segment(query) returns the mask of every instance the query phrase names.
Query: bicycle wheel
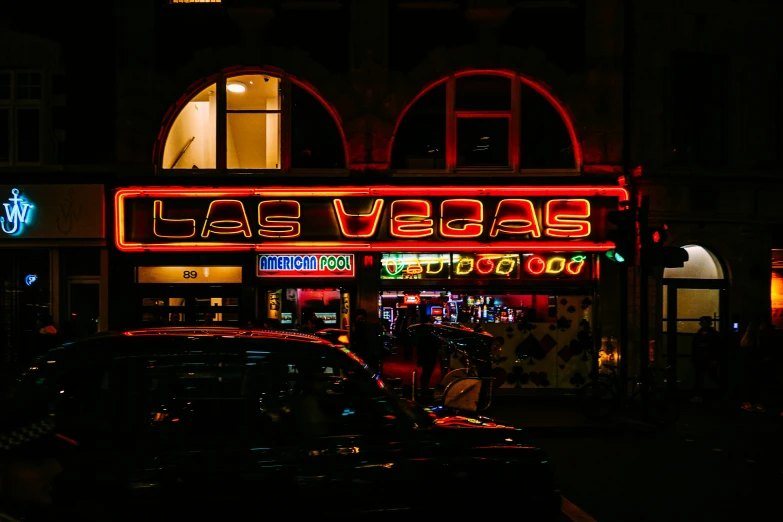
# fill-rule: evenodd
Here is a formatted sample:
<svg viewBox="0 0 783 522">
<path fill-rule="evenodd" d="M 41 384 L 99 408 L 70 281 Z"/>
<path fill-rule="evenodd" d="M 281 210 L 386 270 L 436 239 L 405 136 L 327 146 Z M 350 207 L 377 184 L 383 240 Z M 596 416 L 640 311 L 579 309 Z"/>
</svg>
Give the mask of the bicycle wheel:
<svg viewBox="0 0 783 522">
<path fill-rule="evenodd" d="M 649 418 L 652 423 L 658 426 L 671 426 L 677 422 L 679 415 L 679 404 L 676 398 L 664 390 L 657 390 L 650 395 L 648 410 Z"/>
<path fill-rule="evenodd" d="M 615 412 L 617 405 L 615 394 L 611 386 L 605 383 L 598 381 L 594 381 L 587 384 L 581 388 L 579 393 L 580 407 L 582 412 L 587 418 L 597 420 L 607 419 Z"/>
</svg>

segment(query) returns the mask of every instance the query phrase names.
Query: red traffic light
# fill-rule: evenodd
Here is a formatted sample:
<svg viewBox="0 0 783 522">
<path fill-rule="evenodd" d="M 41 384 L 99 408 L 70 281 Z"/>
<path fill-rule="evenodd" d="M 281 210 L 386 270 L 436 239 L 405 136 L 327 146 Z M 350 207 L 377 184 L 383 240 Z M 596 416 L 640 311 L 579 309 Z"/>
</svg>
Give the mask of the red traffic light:
<svg viewBox="0 0 783 522">
<path fill-rule="evenodd" d="M 655 243 L 659 243 L 661 240 L 661 234 L 657 230 L 653 233 L 652 238 L 653 242 Z"/>
</svg>

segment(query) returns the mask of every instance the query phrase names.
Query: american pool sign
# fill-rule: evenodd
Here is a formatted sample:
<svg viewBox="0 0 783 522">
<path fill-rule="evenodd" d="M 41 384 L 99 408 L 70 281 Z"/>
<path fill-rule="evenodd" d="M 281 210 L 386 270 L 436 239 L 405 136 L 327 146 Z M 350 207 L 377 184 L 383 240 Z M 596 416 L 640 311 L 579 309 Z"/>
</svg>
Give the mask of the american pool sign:
<svg viewBox="0 0 783 522">
<path fill-rule="evenodd" d="M 257 273 L 258 277 L 318 277 L 322 278 L 337 277 L 353 277 L 355 273 L 354 254 L 264 254 L 258 256 Z"/>
</svg>

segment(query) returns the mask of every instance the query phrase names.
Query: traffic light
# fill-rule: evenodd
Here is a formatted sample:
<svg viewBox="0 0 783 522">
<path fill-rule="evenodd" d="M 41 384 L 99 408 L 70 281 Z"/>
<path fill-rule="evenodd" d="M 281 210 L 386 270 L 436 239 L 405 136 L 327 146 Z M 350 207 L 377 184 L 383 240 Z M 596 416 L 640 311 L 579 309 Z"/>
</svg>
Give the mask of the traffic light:
<svg viewBox="0 0 783 522">
<path fill-rule="evenodd" d="M 636 259 L 636 216 L 634 210 L 630 208 L 621 210 L 609 211 L 607 218 L 609 222 L 615 225 L 615 229 L 609 229 L 606 235 L 608 240 L 615 244 L 615 249 L 607 251 L 606 256 L 611 260 L 618 263 L 623 263 L 634 264 Z"/>
<path fill-rule="evenodd" d="M 667 232 L 668 228 L 665 224 L 659 227 L 650 227 L 641 233 L 641 258 L 642 262 L 650 266 L 660 266 L 666 268 L 675 268 L 682 267 L 689 259 L 688 253 L 685 249 L 678 247 L 664 246 L 668 235 Z"/>
</svg>

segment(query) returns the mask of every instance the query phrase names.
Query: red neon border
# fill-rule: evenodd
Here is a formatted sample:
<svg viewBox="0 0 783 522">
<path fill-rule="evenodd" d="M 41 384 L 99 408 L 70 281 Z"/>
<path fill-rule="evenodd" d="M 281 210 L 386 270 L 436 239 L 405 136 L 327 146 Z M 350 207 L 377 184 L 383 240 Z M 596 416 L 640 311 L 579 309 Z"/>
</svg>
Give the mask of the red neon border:
<svg viewBox="0 0 783 522">
<path fill-rule="evenodd" d="M 343 279 L 354 278 L 356 274 L 356 256 L 353 254 L 343 254 L 350 255 L 352 260 L 352 267 L 350 272 L 342 272 L 338 274 L 330 275 L 328 273 L 306 274 L 294 272 L 280 271 L 274 274 L 262 273 L 259 265 L 260 255 L 268 255 L 263 253 L 256 257 L 256 276 L 259 278 L 315 278 L 338 279 Z M 323 256 L 324 255 L 332 255 L 336 252 L 306 252 L 307 255 Z"/>
<path fill-rule="evenodd" d="M 615 245 L 611 242 L 559 241 L 448 242 L 436 243 L 429 241 L 393 241 L 377 242 L 355 241 L 293 242 L 270 242 L 251 244 L 243 244 L 220 242 L 151 244 L 127 242 L 123 225 L 125 218 L 124 200 L 129 198 L 150 197 L 271 197 L 338 197 L 459 196 L 486 197 L 545 196 L 617 197 L 619 201 L 627 201 L 630 196 L 626 188 L 614 186 L 582 186 L 560 187 L 556 186 L 514 187 L 400 187 L 381 186 L 375 187 L 242 187 L 219 189 L 204 187 L 195 188 L 177 187 L 133 187 L 118 189 L 115 194 L 114 230 L 116 248 L 125 252 L 157 251 L 161 252 L 182 251 L 204 252 L 210 251 L 303 252 L 321 251 L 325 253 L 405 251 L 413 252 L 469 250 L 473 252 L 497 252 L 521 249 L 531 251 L 559 250 L 566 251 L 603 251 L 612 249 Z"/>
<path fill-rule="evenodd" d="M 388 146 L 387 159 L 389 165 L 391 164 L 394 141 L 402 121 L 406 114 L 415 103 L 431 90 L 453 77 L 458 78 L 466 76 L 483 75 L 501 76 L 513 79 L 517 78 L 541 95 L 554 107 L 567 129 L 574 153 L 575 169 L 580 170 L 583 164 L 583 151 L 577 135 L 573 117 L 566 108 L 550 91 L 545 85 L 530 78 L 510 71 L 502 70 L 467 70 L 446 76 L 431 83 L 423 89 L 405 106 L 398 117 Z"/>
</svg>

